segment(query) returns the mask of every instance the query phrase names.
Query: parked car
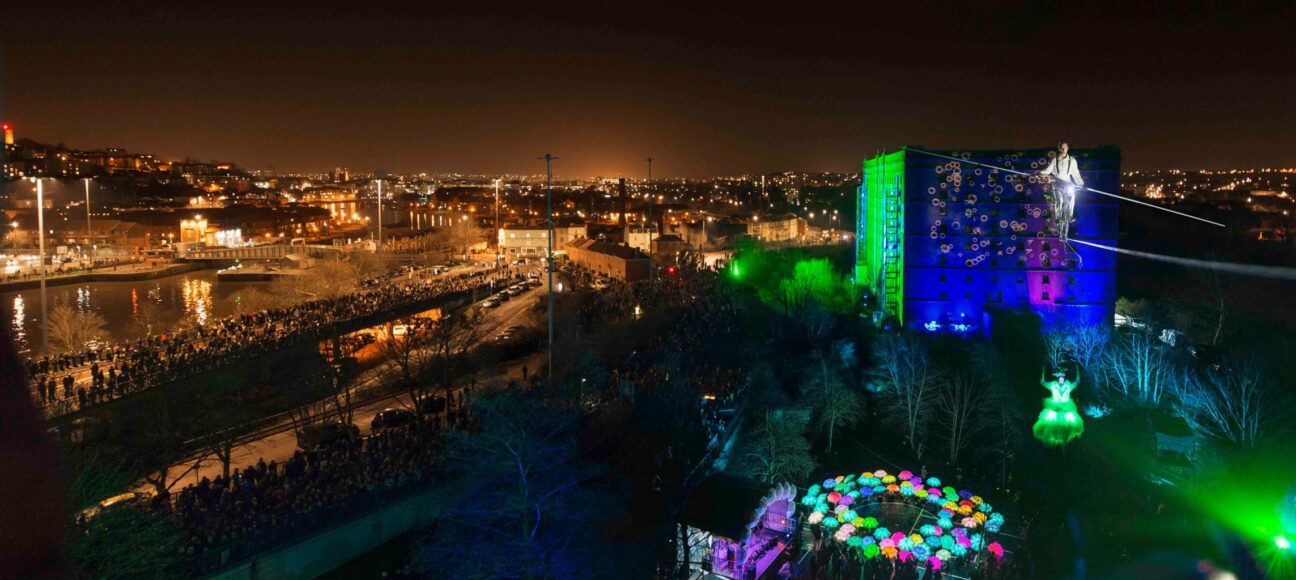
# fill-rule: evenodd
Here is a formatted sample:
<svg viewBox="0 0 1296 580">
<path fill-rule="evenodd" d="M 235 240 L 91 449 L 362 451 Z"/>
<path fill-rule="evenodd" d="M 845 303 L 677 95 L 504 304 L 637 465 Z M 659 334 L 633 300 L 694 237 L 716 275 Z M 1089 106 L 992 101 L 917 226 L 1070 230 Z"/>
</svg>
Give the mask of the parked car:
<svg viewBox="0 0 1296 580">
<path fill-rule="evenodd" d="M 444 395 L 428 395 L 420 398 L 417 404 L 420 412 L 426 415 L 435 415 L 444 412 L 447 408 L 448 401 Z"/>
<path fill-rule="evenodd" d="M 401 408 L 387 408 L 376 414 L 371 423 L 371 430 L 376 431 L 383 429 L 398 427 L 412 423 L 415 419 L 414 413 L 409 410 Z"/>
<path fill-rule="evenodd" d="M 88 520 L 108 510 L 118 507 L 123 507 L 132 505 L 141 506 L 152 500 L 156 495 L 156 491 L 151 489 L 144 491 L 135 491 L 122 493 L 105 499 L 94 505 L 82 510 L 81 515 Z"/>
<path fill-rule="evenodd" d="M 321 445 L 327 445 L 359 436 L 359 430 L 355 425 L 337 420 L 331 420 L 318 425 L 309 426 L 298 433 L 298 446 L 305 451 Z"/>
</svg>

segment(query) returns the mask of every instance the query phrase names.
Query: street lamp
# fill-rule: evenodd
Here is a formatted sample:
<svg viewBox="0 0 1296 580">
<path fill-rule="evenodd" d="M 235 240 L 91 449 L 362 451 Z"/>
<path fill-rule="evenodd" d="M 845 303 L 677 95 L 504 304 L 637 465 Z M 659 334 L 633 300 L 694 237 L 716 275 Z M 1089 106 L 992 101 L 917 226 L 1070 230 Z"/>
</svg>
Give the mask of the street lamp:
<svg viewBox="0 0 1296 580">
<path fill-rule="evenodd" d="M 378 244 L 377 251 L 381 253 L 382 247 L 382 189 L 381 185 L 382 183 L 381 179 L 377 179 L 377 206 L 378 210 L 377 219 L 377 231 Z"/>
<path fill-rule="evenodd" d="M 495 216 L 496 257 L 496 266 L 498 267 L 501 255 L 501 250 L 499 242 L 500 236 L 500 201 L 499 203 L 500 188 L 502 179 L 498 178 L 495 181 Z"/>
<path fill-rule="evenodd" d="M 48 305 L 46 283 L 45 252 L 45 245 L 44 240 L 45 232 L 43 218 L 43 178 L 37 177 L 33 178 L 36 183 L 38 214 L 38 253 L 40 273 L 41 318 L 42 322 L 42 350 L 48 354 L 49 333 L 48 328 Z"/>
<path fill-rule="evenodd" d="M 554 269 L 553 256 L 553 243 L 554 229 L 552 208 L 551 161 L 559 159 L 547 153 L 543 156 L 536 159 L 546 160 L 546 194 L 547 212 L 546 216 L 548 253 L 547 258 L 548 282 L 549 321 L 548 344 L 548 377 L 550 386 L 552 389 L 553 367 L 554 321 L 554 297 L 553 274 Z"/>
<path fill-rule="evenodd" d="M 86 214 L 87 236 L 87 243 L 92 249 L 94 248 L 91 225 L 90 191 L 90 183 L 91 179 L 89 177 L 85 178 L 84 177 L 86 202 Z M 93 256 L 90 258 L 93 260 Z"/>
<path fill-rule="evenodd" d="M 647 208 L 648 246 L 650 283 L 653 278 L 654 268 L 651 257 L 652 253 L 652 236 L 653 232 L 652 215 L 652 198 L 649 194 Z M 646 158 L 647 164 L 647 180 L 649 182 L 645 185 L 650 185 L 652 177 L 652 157 Z"/>
</svg>

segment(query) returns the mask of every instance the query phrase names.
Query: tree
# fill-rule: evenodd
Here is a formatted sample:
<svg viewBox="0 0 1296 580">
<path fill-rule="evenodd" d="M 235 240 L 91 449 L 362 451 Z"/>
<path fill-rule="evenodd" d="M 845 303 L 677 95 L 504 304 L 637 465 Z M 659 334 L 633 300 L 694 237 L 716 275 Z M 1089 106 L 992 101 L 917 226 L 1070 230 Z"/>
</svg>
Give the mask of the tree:
<svg viewBox="0 0 1296 580">
<path fill-rule="evenodd" d="M 980 417 L 987 422 L 987 447 L 1000 464 L 1000 486 L 1007 486 L 1009 469 L 1018 447 L 1024 436 L 1026 422 L 1018 404 L 1014 403 L 1008 375 L 1002 353 L 985 344 L 974 346 L 971 358 L 972 367 L 977 369 L 977 376 L 987 393 L 982 405 L 989 411 Z"/>
<path fill-rule="evenodd" d="M 1110 340 L 1110 331 L 1106 326 L 1094 324 L 1082 324 L 1055 328 L 1046 333 L 1043 338 L 1046 357 L 1052 368 L 1061 368 L 1065 363 L 1073 362 L 1092 374 L 1100 371 L 1099 364 Z"/>
<path fill-rule="evenodd" d="M 814 374 L 807 390 L 814 405 L 819 421 L 828 436 L 827 452 L 832 453 L 835 430 L 839 427 L 848 427 L 856 423 L 862 415 L 863 400 L 860 394 L 845 384 L 840 378 L 839 373 L 840 369 L 833 356 L 817 350 L 814 356 Z"/>
<path fill-rule="evenodd" d="M 752 478 L 772 483 L 784 481 L 800 481 L 807 477 L 815 466 L 811 444 L 805 434 L 809 414 L 785 413 L 770 411 L 764 415 L 743 444 L 738 456 L 738 472 Z"/>
<path fill-rule="evenodd" d="M 434 371 L 430 377 L 434 386 L 443 393 L 448 393 L 455 387 L 458 380 L 469 375 L 472 369 L 468 355 L 470 349 L 480 341 L 483 329 L 484 310 L 473 308 L 458 314 L 444 315 L 432 324 L 428 341 Z"/>
<path fill-rule="evenodd" d="M 439 361 L 432 348 L 433 325 L 410 322 L 404 335 L 400 337 L 388 336 L 382 337 L 378 344 L 384 359 L 388 362 L 390 375 L 396 375 L 392 378 L 401 385 L 408 395 L 415 412 L 421 414 L 426 407 L 418 402 L 430 394 L 431 380 Z"/>
<path fill-rule="evenodd" d="M 600 523 L 606 518 L 604 498 L 590 490 L 598 471 L 580 458 L 576 440 L 577 415 L 572 411 L 545 405 L 540 398 L 509 390 L 495 396 L 476 400 L 472 409 L 479 428 L 472 432 L 450 432 L 445 464 L 457 473 L 463 500 L 448 500 L 433 534 L 418 545 L 414 564 L 425 572 L 440 577 L 495 577 L 532 578 L 596 576 L 600 566 L 591 562 L 602 553 Z"/>
<path fill-rule="evenodd" d="M 183 533 L 175 521 L 135 501 L 113 506 L 84 521 L 67 543 L 68 556 L 76 568 L 74 577 L 121 579 L 175 576 L 177 570 L 171 567 L 179 564 Z"/>
<path fill-rule="evenodd" d="M 130 433 L 126 446 L 140 462 L 141 471 L 145 473 L 144 480 L 153 487 L 157 495 L 168 495 L 171 488 L 189 473 L 198 468 L 205 459 L 205 448 L 197 457 L 186 457 L 185 438 L 182 434 L 182 419 L 176 401 L 163 397 L 154 397 L 150 407 L 132 418 L 133 429 Z"/>
<path fill-rule="evenodd" d="M 1235 364 L 1223 364 L 1217 369 L 1207 369 L 1199 373 L 1188 370 L 1177 373 L 1173 385 L 1175 401 L 1172 406 L 1173 412 L 1184 419 L 1196 433 L 1242 447 L 1255 447 L 1262 434 L 1267 420 L 1266 407 L 1268 388 L 1264 368 L 1257 359 L 1251 358 Z"/>
<path fill-rule="evenodd" d="M 826 335 L 834 325 L 833 313 L 846 314 L 854 309 L 856 298 L 856 291 L 853 285 L 835 272 L 827 259 L 799 260 L 795 265 L 791 277 L 781 280 L 778 285 L 786 315 L 799 323 L 806 338 L 812 340 Z"/>
<path fill-rule="evenodd" d="M 1044 334 L 1043 339 L 1046 357 L 1050 366 L 1054 368 L 1059 368 L 1070 359 L 1069 346 L 1070 339 L 1065 329 L 1061 328 L 1055 328 Z"/>
<path fill-rule="evenodd" d="M 193 416 L 198 425 L 201 435 L 198 442 L 206 453 L 216 458 L 220 462 L 223 476 L 228 479 L 231 473 L 233 454 L 243 435 L 243 427 L 262 416 L 251 404 L 252 396 L 241 376 L 233 380 L 210 380 L 203 388 L 194 391 Z"/>
<path fill-rule="evenodd" d="M 447 394 L 454 389 L 458 381 L 471 373 L 471 367 L 468 352 L 481 338 L 483 314 L 481 310 L 469 310 L 459 314 L 445 315 L 434 321 L 418 318 L 409 320 L 404 335 L 399 337 L 388 336 L 379 343 L 384 359 L 389 363 L 389 372 L 408 394 L 417 412 L 422 412 L 418 402 L 430 396 L 435 392 Z"/>
<path fill-rule="evenodd" d="M 489 235 L 488 231 L 478 226 L 473 219 L 462 219 L 458 221 L 454 221 L 448 226 L 443 228 L 445 245 L 455 254 L 465 254 L 470 247 L 487 240 Z"/>
<path fill-rule="evenodd" d="M 23 249 L 30 248 L 36 245 L 33 230 L 17 229 L 13 229 L 5 234 L 4 238 L 4 242 L 7 247 L 14 249 Z"/>
<path fill-rule="evenodd" d="M 942 378 L 941 373 L 930 364 L 930 358 L 925 344 L 916 336 L 911 333 L 879 337 L 874 343 L 873 354 L 875 364 L 874 379 L 882 386 L 881 396 L 889 411 L 889 416 L 901 426 L 905 441 L 921 458 L 923 448 L 923 438 L 938 395 Z"/>
<path fill-rule="evenodd" d="M 1101 362 L 1111 339 L 1111 331 L 1107 326 L 1095 324 L 1089 325 L 1080 325 L 1070 329 L 1070 337 L 1071 353 L 1074 361 L 1087 371 L 1093 374 L 1100 369 Z"/>
<path fill-rule="evenodd" d="M 186 330 L 193 326 L 193 319 L 173 315 L 153 301 L 145 300 L 140 303 L 136 316 L 131 323 L 138 332 L 147 336 L 168 332 Z"/>
<path fill-rule="evenodd" d="M 49 313 L 49 341 L 54 351 L 59 353 L 80 351 L 86 347 L 88 343 L 101 338 L 107 335 L 107 322 L 102 316 L 94 312 L 82 312 L 66 305 L 58 305 Z"/>
<path fill-rule="evenodd" d="M 943 438 L 948 446 L 948 461 L 952 464 L 957 464 L 961 452 L 967 448 L 971 442 L 994 418 L 989 409 L 990 398 L 987 392 L 976 384 L 970 375 L 960 373 L 954 375 L 940 392 L 937 405 L 937 421 L 943 429 Z"/>
<path fill-rule="evenodd" d="M 1149 332 L 1134 331 L 1121 333 L 1106 351 L 1105 368 L 1108 388 L 1115 391 L 1124 398 L 1140 404 L 1156 405 L 1160 403 L 1171 368 L 1171 362 L 1167 356 L 1164 344 Z"/>
<path fill-rule="evenodd" d="M 753 409 L 767 409 L 786 403 L 787 397 L 774 373 L 772 366 L 766 361 L 760 360 L 753 364 L 745 377 L 748 384 L 748 401 Z"/>
<path fill-rule="evenodd" d="M 1225 327 L 1232 296 L 1233 278 L 1213 269 L 1200 274 L 1203 289 L 1202 298 L 1204 303 L 1209 307 L 1214 324 L 1211 345 L 1218 345 Z"/>
<path fill-rule="evenodd" d="M 351 253 L 348 259 L 349 266 L 355 277 L 360 281 L 384 274 L 390 271 L 392 267 L 392 262 L 386 255 L 375 252 L 358 251 Z"/>
</svg>

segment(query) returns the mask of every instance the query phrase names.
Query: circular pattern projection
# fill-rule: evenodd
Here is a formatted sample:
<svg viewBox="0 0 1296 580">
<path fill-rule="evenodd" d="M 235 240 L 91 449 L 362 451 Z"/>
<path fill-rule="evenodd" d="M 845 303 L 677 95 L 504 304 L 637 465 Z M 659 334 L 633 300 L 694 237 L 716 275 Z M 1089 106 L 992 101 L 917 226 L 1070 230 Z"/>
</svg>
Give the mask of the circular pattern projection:
<svg viewBox="0 0 1296 580">
<path fill-rule="evenodd" d="M 984 551 L 999 559 L 1004 555 L 1003 546 L 993 539 L 1004 523 L 1004 517 L 980 497 L 969 491 L 946 486 L 936 477 L 924 479 L 907 470 L 892 475 L 881 469 L 856 475 L 838 476 L 810 486 L 800 502 L 810 512 L 806 520 L 848 553 L 863 560 L 880 557 L 918 564 L 926 563 L 935 571 L 953 560 L 970 559 Z"/>
</svg>

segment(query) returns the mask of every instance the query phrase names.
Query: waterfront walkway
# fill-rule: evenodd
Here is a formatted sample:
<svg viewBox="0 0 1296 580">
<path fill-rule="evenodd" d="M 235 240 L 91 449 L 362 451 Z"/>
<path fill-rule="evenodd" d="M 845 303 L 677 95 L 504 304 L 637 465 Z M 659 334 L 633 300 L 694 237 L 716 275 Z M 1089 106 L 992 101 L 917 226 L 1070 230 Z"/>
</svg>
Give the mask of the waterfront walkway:
<svg viewBox="0 0 1296 580">
<path fill-rule="evenodd" d="M 163 260 L 144 260 L 113 263 L 92 268 L 62 269 L 47 267 L 46 287 L 89 282 L 145 280 L 192 271 L 208 267 L 197 263 L 174 263 Z M 26 271 L 25 272 L 0 276 L 0 292 L 17 291 L 40 287 L 40 277 L 38 272 Z"/>
</svg>

